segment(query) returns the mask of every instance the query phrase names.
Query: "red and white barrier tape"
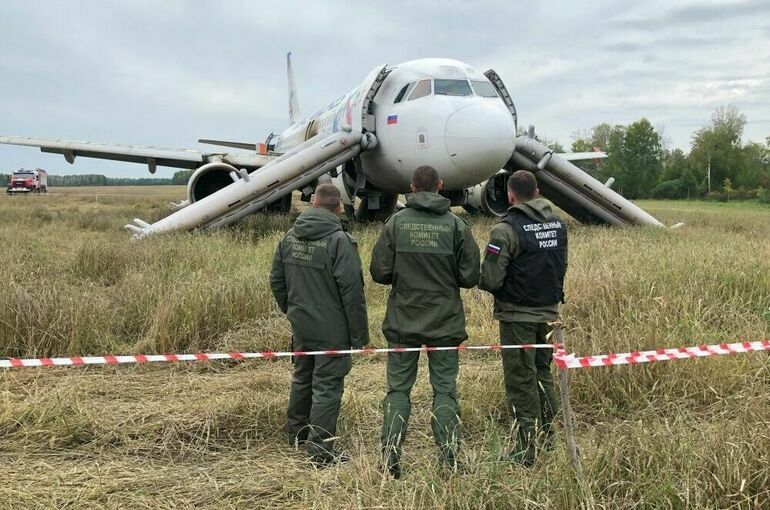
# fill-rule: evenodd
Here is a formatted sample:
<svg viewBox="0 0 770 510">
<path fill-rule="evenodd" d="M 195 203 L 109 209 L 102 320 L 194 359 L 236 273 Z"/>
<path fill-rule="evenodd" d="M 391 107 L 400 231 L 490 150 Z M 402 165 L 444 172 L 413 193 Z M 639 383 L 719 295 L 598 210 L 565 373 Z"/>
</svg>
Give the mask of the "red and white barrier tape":
<svg viewBox="0 0 770 510">
<path fill-rule="evenodd" d="M 765 351 L 770 351 L 770 340 L 760 341 L 710 345 L 631 352 L 631 353 L 597 355 L 580 357 L 558 353 L 553 357 L 557 366 L 562 369 L 584 368 L 593 367 L 633 364 L 680 359 L 688 359 L 721 355 Z"/>
<path fill-rule="evenodd" d="M 229 359 L 236 360 L 260 358 L 267 359 L 282 357 L 357 354 L 371 354 L 417 352 L 456 351 L 487 350 L 498 351 L 502 349 L 554 349 L 557 355 L 563 355 L 564 351 L 561 346 L 550 344 L 537 344 L 507 345 L 494 344 L 481 346 L 469 345 L 438 347 L 427 346 L 419 347 L 375 348 L 311 351 L 251 352 L 209 353 L 183 354 L 145 355 L 114 355 L 79 357 L 36 358 L 22 359 L 13 358 L 0 360 L 0 368 L 10 368 L 60 366 L 105 365 L 161 362 L 202 361 L 225 360 Z"/>
<path fill-rule="evenodd" d="M 505 349 L 554 349 L 554 363 L 561 369 L 569 369 L 634 364 L 730 354 L 766 351 L 770 351 L 770 339 L 751 342 L 708 345 L 635 352 L 578 357 L 573 354 L 567 354 L 562 345 L 553 344 L 491 345 L 468 345 L 437 347 L 426 346 L 418 347 L 372 348 L 336 350 L 304 351 L 207 353 L 185 354 L 143 355 L 114 355 L 79 357 L 38 358 L 22 359 L 13 358 L 0 360 L 0 368 L 99 365 L 138 364 L 155 362 L 210 361 L 219 360 L 268 359 L 282 357 L 357 354 L 372 354 L 418 352 L 489 350 L 498 351 Z"/>
</svg>

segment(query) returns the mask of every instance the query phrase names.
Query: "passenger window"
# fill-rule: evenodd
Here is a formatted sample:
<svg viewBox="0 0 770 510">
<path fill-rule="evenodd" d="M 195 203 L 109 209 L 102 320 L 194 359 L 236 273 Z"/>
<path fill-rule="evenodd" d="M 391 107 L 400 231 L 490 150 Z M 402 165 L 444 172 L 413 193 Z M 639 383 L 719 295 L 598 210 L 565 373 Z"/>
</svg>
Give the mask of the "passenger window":
<svg viewBox="0 0 770 510">
<path fill-rule="evenodd" d="M 470 86 L 466 80 L 455 80 L 437 79 L 434 81 L 435 89 L 435 94 L 440 95 L 463 96 L 469 96 L 473 94 L 471 90 Z"/>
<path fill-rule="evenodd" d="M 407 91 L 411 84 L 406 84 L 399 92 L 396 97 L 394 101 L 394 103 L 399 103 L 403 100 L 405 96 Z"/>
<path fill-rule="evenodd" d="M 411 101 L 431 94 L 431 80 L 423 80 L 418 82 L 411 94 L 408 100 Z"/>
<path fill-rule="evenodd" d="M 481 81 L 472 81 L 473 88 L 476 94 L 477 95 L 483 97 L 499 97 L 497 92 L 493 86 L 489 82 Z"/>
</svg>

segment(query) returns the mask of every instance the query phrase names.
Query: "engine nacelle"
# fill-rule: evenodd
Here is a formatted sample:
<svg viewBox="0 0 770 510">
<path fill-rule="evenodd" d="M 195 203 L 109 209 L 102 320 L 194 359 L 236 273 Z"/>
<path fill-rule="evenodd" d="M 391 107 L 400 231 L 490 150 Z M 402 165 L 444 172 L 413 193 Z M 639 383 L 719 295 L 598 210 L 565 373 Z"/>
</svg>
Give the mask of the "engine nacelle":
<svg viewBox="0 0 770 510">
<path fill-rule="evenodd" d="M 231 165 L 220 162 L 212 162 L 199 167 L 192 175 L 188 181 L 187 188 L 187 192 L 189 203 L 193 203 L 202 199 L 220 190 L 233 183 L 234 181 L 230 173 L 233 172 L 238 173 L 237 169 Z"/>
<path fill-rule="evenodd" d="M 500 170 L 498 173 L 486 181 L 465 190 L 465 202 L 462 207 L 467 211 L 473 213 L 484 213 L 490 215 L 501 217 L 505 215 L 507 210 L 510 206 L 507 195 L 507 181 L 511 174 L 505 170 Z"/>
<path fill-rule="evenodd" d="M 239 172 L 234 166 L 221 162 L 212 162 L 199 167 L 188 180 L 187 189 L 188 200 L 176 207 L 181 208 L 200 200 L 232 184 L 237 180 L 243 178 L 248 181 L 249 175 L 243 171 Z M 274 213 L 286 214 L 291 210 L 292 194 L 289 193 L 283 197 L 265 206 L 262 210 Z"/>
</svg>

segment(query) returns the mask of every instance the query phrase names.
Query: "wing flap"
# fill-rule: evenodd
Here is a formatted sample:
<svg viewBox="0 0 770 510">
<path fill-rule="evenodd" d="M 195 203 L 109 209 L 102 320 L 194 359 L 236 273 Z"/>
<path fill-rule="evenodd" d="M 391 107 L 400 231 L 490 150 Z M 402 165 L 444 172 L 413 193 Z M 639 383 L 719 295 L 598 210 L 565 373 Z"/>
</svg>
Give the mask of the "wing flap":
<svg viewBox="0 0 770 510">
<path fill-rule="evenodd" d="M 222 140 L 206 139 L 199 139 L 198 142 L 204 144 L 228 147 L 242 149 L 246 150 L 257 151 L 257 144 L 255 143 L 239 142 Z"/>
</svg>

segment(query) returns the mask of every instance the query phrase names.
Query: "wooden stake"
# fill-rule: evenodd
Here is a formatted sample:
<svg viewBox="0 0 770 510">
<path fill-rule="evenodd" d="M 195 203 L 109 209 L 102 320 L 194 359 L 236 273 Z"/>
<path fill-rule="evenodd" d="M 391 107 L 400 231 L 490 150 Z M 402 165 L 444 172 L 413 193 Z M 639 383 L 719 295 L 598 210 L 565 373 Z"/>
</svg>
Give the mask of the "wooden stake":
<svg viewBox="0 0 770 510">
<path fill-rule="evenodd" d="M 595 503 L 593 497 L 586 483 L 583 472 L 575 436 L 575 424 L 569 396 L 569 369 L 563 369 L 559 368 L 559 381 L 562 409 L 565 427 L 565 435 L 567 451 L 571 461 L 572 467 L 584 496 L 587 508 L 595 508 Z M 564 335 L 559 322 L 552 323 L 555 339 L 557 344 L 565 345 Z"/>
<path fill-rule="evenodd" d="M 562 409 L 564 417 L 566 442 L 567 450 L 569 456 L 574 470 L 578 477 L 582 479 L 582 467 L 578 453 L 577 445 L 575 436 L 574 421 L 569 398 L 569 371 L 566 369 L 559 369 L 559 384 L 560 388 Z M 564 338 L 560 323 L 553 323 L 553 330 L 556 342 L 558 344 L 565 345 Z"/>
</svg>

